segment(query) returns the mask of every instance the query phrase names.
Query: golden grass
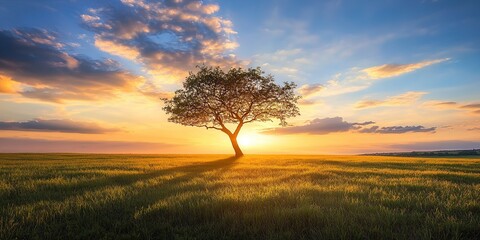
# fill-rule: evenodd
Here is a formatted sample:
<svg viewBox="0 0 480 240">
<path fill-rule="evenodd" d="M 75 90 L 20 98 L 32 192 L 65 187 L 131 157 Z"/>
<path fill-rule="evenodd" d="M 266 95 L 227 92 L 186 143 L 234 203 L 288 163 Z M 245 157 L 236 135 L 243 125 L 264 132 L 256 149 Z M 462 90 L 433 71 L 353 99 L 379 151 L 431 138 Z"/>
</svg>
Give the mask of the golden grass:
<svg viewBox="0 0 480 240">
<path fill-rule="evenodd" d="M 465 239 L 480 238 L 480 158 L 416 158 L 365 156 L 297 156 L 251 155 L 237 160 L 219 155 L 91 155 L 69 154 L 0 154 L 0 239 L 169 239 L 175 238 L 186 239 L 355 239 L 376 238 L 399 239 Z"/>
</svg>

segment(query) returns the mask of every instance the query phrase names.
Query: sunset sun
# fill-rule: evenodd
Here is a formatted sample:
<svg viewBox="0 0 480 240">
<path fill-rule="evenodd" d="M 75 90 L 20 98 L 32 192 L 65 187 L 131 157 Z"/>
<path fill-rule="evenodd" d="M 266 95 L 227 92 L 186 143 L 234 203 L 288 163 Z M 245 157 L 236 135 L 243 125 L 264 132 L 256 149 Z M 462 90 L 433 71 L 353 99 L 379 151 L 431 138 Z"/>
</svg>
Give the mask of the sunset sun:
<svg viewBox="0 0 480 240">
<path fill-rule="evenodd" d="M 239 135 L 238 140 L 239 144 L 246 147 L 259 145 L 261 142 L 259 139 L 259 134 L 251 133 L 245 133 L 247 134 L 243 134 Z"/>
</svg>

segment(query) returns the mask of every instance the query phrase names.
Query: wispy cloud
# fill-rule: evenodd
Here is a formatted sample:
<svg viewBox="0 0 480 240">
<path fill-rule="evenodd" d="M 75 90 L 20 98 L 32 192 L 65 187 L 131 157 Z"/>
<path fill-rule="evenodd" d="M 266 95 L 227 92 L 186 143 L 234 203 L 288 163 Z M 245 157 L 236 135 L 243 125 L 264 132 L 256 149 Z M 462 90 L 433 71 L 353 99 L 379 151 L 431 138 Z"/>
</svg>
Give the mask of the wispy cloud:
<svg viewBox="0 0 480 240">
<path fill-rule="evenodd" d="M 324 84 L 317 83 L 309 84 L 305 84 L 299 87 L 299 92 L 301 88 L 302 89 L 308 89 L 307 93 L 304 97 L 310 100 L 317 97 L 324 97 L 333 96 L 355 92 L 360 91 L 368 87 L 371 83 L 364 81 L 365 77 L 363 75 L 359 75 L 355 69 L 353 69 L 349 72 L 341 74 L 337 74 L 334 76 Z"/>
<path fill-rule="evenodd" d="M 343 73 L 338 73 L 325 83 L 323 84 L 318 83 L 314 84 L 307 84 L 303 85 L 298 89 L 312 89 L 312 91 L 308 91 L 308 97 L 314 97 L 321 96 L 326 97 L 355 92 L 363 90 L 371 86 L 376 81 L 374 80 L 399 76 L 428 66 L 449 60 L 449 58 L 445 58 L 441 59 L 438 59 L 408 64 L 386 64 L 363 69 L 359 68 L 353 68 Z M 376 104 L 373 101 L 372 104 Z"/>
<path fill-rule="evenodd" d="M 377 37 L 358 37 L 350 38 L 346 37 L 332 41 L 327 41 L 323 42 L 321 36 L 314 34 L 309 31 L 309 23 L 296 20 L 274 17 L 267 25 L 265 29 L 268 36 L 272 37 L 272 40 L 283 46 L 276 51 L 258 54 L 254 55 L 252 62 L 256 65 L 260 65 L 270 72 L 298 81 L 304 81 L 309 79 L 312 68 L 325 67 L 329 65 L 335 65 L 336 61 L 342 62 L 360 51 L 368 51 L 371 47 L 380 45 L 380 44 L 393 38 L 393 36 L 389 35 Z M 276 42 L 282 39 L 280 43 Z"/>
<path fill-rule="evenodd" d="M 139 56 L 140 55 L 139 51 L 134 48 L 124 45 L 120 43 L 117 43 L 113 41 L 105 40 L 101 38 L 97 37 L 95 37 L 95 46 L 101 50 L 107 52 L 111 53 L 110 54 L 119 56 L 132 60 L 136 60 Z"/>
<path fill-rule="evenodd" d="M 478 103 L 474 103 L 476 104 L 468 104 L 459 106 L 460 109 L 470 111 L 472 113 L 476 114 L 480 114 L 480 104 Z"/>
<path fill-rule="evenodd" d="M 441 58 L 443 59 L 438 59 L 419 62 L 415 63 L 405 64 L 386 64 L 372 67 L 361 70 L 368 75 L 370 79 L 377 79 L 388 78 L 402 75 L 431 65 L 443 62 L 449 60 L 449 58 Z"/>
<path fill-rule="evenodd" d="M 278 8 L 273 8 L 271 15 L 268 19 L 263 25 L 263 30 L 268 36 L 273 37 L 279 40 L 287 49 L 298 48 L 299 46 L 312 45 L 318 43 L 320 36 L 311 32 L 309 29 L 311 24 L 307 21 L 296 19 L 291 18 L 287 18 L 278 11 Z"/>
<path fill-rule="evenodd" d="M 135 85 L 139 83 L 142 79 L 121 69 L 118 63 L 109 59 L 100 61 L 70 54 L 63 49 L 64 44 L 57 40 L 56 34 L 39 29 L 16 29 L 12 30 L 0 30 L 0 44 L 3 48 L 0 52 L 0 77 L 2 81 L 0 88 L 2 92 L 17 92 L 27 97 L 35 98 L 47 101 L 60 102 L 67 100 L 90 100 L 113 96 L 116 92 L 135 90 Z M 12 87 L 12 83 L 16 83 L 21 86 Z"/>
<path fill-rule="evenodd" d="M 21 122 L 0 122 L 0 130 L 19 131 L 51 132 L 77 133 L 90 134 L 99 134 L 120 131 L 115 128 L 106 128 L 102 127 L 97 124 L 89 122 L 82 122 L 64 119 L 60 120 L 55 120 L 36 119 L 31 121 Z"/>
<path fill-rule="evenodd" d="M 156 85 L 149 81 L 145 82 L 142 86 L 139 87 L 139 92 L 146 96 L 151 97 L 157 100 L 160 99 L 166 98 L 168 99 L 174 96 L 174 92 L 166 92 L 162 90 Z"/>
<path fill-rule="evenodd" d="M 393 96 L 383 100 L 364 100 L 360 101 L 355 104 L 355 107 L 359 109 L 376 107 L 385 106 L 395 106 L 410 105 L 414 103 L 418 100 L 424 95 L 428 93 L 426 92 L 422 92 L 410 91 L 399 95 Z"/>
<path fill-rule="evenodd" d="M 302 98 L 298 100 L 298 104 L 305 106 L 324 105 L 322 104 L 325 104 L 321 101 L 317 100 L 307 99 Z"/>
<path fill-rule="evenodd" d="M 371 121 L 357 123 L 355 122 L 351 123 L 346 121 L 341 117 L 334 117 L 332 118 L 325 118 L 321 119 L 317 118 L 308 122 L 308 123 L 304 125 L 281 128 L 269 129 L 263 132 L 265 134 L 307 134 L 320 135 L 332 133 L 353 131 L 359 133 L 367 133 L 390 134 L 398 134 L 418 132 L 435 132 L 436 127 L 427 128 L 423 126 L 389 126 L 385 127 L 375 126 L 370 126 L 376 123 Z"/>
<path fill-rule="evenodd" d="M 304 72 L 301 70 L 303 66 L 310 63 L 310 60 L 305 58 L 306 53 L 300 48 L 292 48 L 290 49 L 284 49 L 278 50 L 272 53 L 257 54 L 253 56 L 252 64 L 255 65 L 260 66 L 267 71 L 282 76 L 289 78 L 293 80 L 297 80 L 304 77 Z"/>
<path fill-rule="evenodd" d="M 449 101 L 434 101 L 432 102 L 427 102 L 426 104 L 434 107 L 447 108 L 455 107 L 457 106 L 457 102 Z"/>
<path fill-rule="evenodd" d="M 298 90 L 298 91 L 303 97 L 307 97 L 309 96 L 317 93 L 324 89 L 324 86 L 320 84 L 310 84 L 312 85 L 305 84 L 307 85 L 302 85 Z"/>
<path fill-rule="evenodd" d="M 459 107 L 463 109 L 474 110 L 480 110 L 480 103 L 478 104 L 469 104 L 461 106 Z"/>
<path fill-rule="evenodd" d="M 231 38 L 237 33 L 233 30 L 233 23 L 229 20 L 215 15 L 220 6 L 213 4 L 206 4 L 201 1 L 194 0 L 174 1 L 164 1 L 160 2 L 143 0 L 136 1 L 128 0 L 122 0 L 120 4 L 116 4 L 101 8 L 88 10 L 82 17 L 84 26 L 95 33 L 95 45 L 100 49 L 106 52 L 139 62 L 145 65 L 148 72 L 160 79 L 165 83 L 169 83 L 180 80 L 196 65 L 204 63 L 223 66 L 237 64 L 236 58 L 232 52 L 239 44 Z"/>
<path fill-rule="evenodd" d="M 444 110 L 457 110 L 475 114 L 480 114 L 480 103 L 464 103 L 449 101 L 429 101 L 422 104 L 425 106 L 429 108 Z"/>
</svg>

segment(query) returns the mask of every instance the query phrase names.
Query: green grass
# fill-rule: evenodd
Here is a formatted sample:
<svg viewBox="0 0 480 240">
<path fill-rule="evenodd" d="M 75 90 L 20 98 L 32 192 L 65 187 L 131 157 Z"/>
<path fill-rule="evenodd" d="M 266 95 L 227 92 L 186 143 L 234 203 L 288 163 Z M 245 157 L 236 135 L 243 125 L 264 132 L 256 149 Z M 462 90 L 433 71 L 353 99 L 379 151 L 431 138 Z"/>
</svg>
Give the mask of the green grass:
<svg viewBox="0 0 480 240">
<path fill-rule="evenodd" d="M 60 154 L 0 154 L 0 239 L 255 239 L 476 239 L 480 239 L 480 158 L 415 158 L 367 156 L 272 156 L 252 155 L 237 160 L 217 155 L 94 155 Z"/>
</svg>

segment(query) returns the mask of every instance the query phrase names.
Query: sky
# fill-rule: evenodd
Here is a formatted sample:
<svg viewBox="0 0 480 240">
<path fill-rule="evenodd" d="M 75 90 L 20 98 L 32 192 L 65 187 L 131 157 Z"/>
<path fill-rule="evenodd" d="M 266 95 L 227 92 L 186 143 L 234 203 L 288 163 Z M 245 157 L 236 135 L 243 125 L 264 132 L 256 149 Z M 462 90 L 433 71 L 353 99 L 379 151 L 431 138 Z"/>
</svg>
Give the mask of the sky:
<svg viewBox="0 0 480 240">
<path fill-rule="evenodd" d="M 188 127 L 168 122 L 160 98 L 171 97 L 174 91 L 182 87 L 182 80 L 200 64 L 224 67 L 258 67 L 275 77 L 276 82 L 292 81 L 297 84 L 296 94 L 303 96 L 298 105 L 301 115 L 287 120 L 290 126 L 280 127 L 277 121 L 246 124 L 238 137 L 245 154 L 356 154 L 361 153 L 480 148 L 480 2 L 475 0 L 384 0 L 380 1 L 314 0 L 215 1 L 177 0 L 152 1 L 146 0 L 16 0 L 0 0 L 0 152 L 82 152 L 115 153 L 232 153 L 230 142 L 224 133 L 211 129 Z"/>
</svg>

